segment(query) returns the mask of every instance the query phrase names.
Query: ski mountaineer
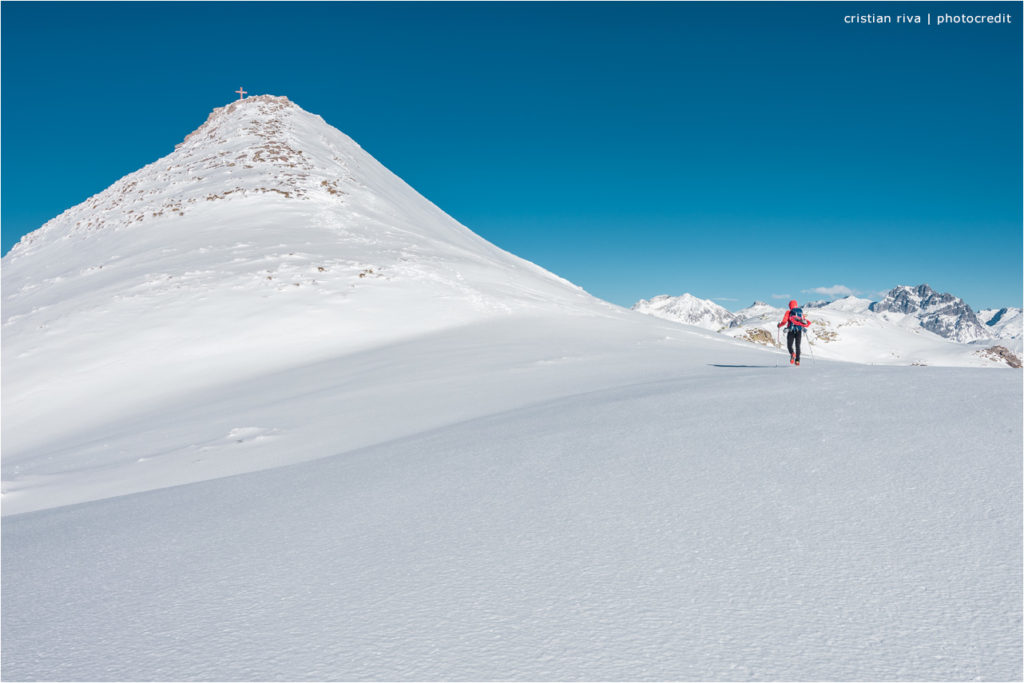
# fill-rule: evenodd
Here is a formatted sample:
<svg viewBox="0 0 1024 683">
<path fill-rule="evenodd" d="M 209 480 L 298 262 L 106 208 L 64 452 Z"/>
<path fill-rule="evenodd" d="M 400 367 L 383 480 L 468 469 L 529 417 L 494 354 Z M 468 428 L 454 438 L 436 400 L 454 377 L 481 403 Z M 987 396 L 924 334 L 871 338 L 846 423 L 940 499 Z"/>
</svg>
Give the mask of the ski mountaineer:
<svg viewBox="0 0 1024 683">
<path fill-rule="evenodd" d="M 784 315 L 782 322 L 778 323 L 778 328 L 782 328 L 785 324 L 787 331 L 787 347 L 791 356 L 790 363 L 800 366 L 800 348 L 802 333 L 804 329 L 808 327 L 810 323 L 804 318 L 802 309 L 798 305 L 796 300 L 789 301 L 789 309 Z"/>
</svg>

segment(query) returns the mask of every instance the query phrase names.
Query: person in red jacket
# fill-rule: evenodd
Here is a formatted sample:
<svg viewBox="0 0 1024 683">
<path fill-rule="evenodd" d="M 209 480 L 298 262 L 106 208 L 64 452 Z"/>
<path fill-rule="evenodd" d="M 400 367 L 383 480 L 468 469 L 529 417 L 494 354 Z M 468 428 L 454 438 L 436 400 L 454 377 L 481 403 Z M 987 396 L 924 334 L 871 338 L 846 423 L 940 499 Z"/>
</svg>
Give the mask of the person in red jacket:
<svg viewBox="0 0 1024 683">
<path fill-rule="evenodd" d="M 782 328 L 785 324 L 787 331 L 787 347 L 791 356 L 791 364 L 800 365 L 800 352 L 801 338 L 803 330 L 808 327 L 810 323 L 804 318 L 803 313 L 796 300 L 789 301 L 789 309 L 784 315 L 782 322 L 778 323 L 778 328 Z"/>
</svg>

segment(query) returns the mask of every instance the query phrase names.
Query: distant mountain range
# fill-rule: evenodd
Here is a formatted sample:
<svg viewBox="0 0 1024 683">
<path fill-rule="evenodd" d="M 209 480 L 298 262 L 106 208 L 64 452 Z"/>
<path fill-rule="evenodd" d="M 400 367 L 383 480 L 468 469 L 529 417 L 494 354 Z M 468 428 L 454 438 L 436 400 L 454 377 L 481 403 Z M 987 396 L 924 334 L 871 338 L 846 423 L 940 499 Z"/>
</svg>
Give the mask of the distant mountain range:
<svg viewBox="0 0 1024 683">
<path fill-rule="evenodd" d="M 948 293 L 938 293 L 926 284 L 915 286 L 897 286 L 878 302 L 852 296 L 837 300 L 805 303 L 803 307 L 812 324 L 808 338 L 814 352 L 823 358 L 868 363 L 973 366 L 1018 366 L 1022 348 L 1022 308 L 989 309 L 976 312 L 960 298 Z M 699 327 L 761 344 L 781 346 L 777 325 L 786 310 L 760 301 L 734 313 L 709 300 L 684 293 L 680 296 L 663 295 L 637 302 L 632 310 L 669 320 Z"/>
</svg>

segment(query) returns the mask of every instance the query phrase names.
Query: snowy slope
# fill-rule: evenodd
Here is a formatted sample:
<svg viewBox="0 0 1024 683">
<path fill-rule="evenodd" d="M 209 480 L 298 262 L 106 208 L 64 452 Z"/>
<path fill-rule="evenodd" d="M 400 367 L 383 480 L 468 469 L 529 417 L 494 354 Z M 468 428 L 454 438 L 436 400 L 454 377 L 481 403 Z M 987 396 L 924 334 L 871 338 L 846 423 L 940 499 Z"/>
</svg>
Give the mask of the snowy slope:
<svg viewBox="0 0 1024 683">
<path fill-rule="evenodd" d="M 607 387 L 608 377 L 584 370 L 542 392 L 529 381 L 524 389 L 496 379 L 477 401 L 448 406 L 441 392 L 448 368 L 429 363 L 431 338 L 458 345 L 465 329 L 488 329 L 496 354 L 510 353 L 514 372 L 581 357 L 551 331 L 552 319 L 622 345 L 650 345 L 694 335 L 600 301 L 551 273 L 495 247 L 453 220 L 360 149 L 351 139 L 284 98 L 261 95 L 218 109 L 170 155 L 132 174 L 26 237 L 3 261 L 3 446 L 4 514 L 8 514 L 224 476 L 316 458 L 583 389 Z M 520 354 L 504 340 L 523 328 L 550 341 Z M 278 394 L 307 408 L 282 424 L 276 418 Z M 477 360 L 479 383 L 499 365 L 487 355 Z M 709 362 L 725 340 L 697 340 L 712 351 Z M 657 353 L 644 366 L 658 376 Z M 600 343 L 589 357 L 607 352 Z M 321 375 L 326 363 L 338 371 Z M 409 349 L 394 357 L 387 349 Z"/>
<path fill-rule="evenodd" d="M 359 392 L 357 415 L 346 415 L 343 380 L 367 379 L 375 370 L 311 367 L 306 376 L 244 387 L 210 407 L 243 406 L 251 427 L 277 428 L 263 440 L 235 431 L 193 458 L 259 456 L 316 408 L 336 413 L 335 456 L 290 467 L 3 518 L 3 674 L 6 679 L 140 680 L 1019 680 L 1021 676 L 1021 400 L 1017 373 L 956 369 L 813 364 L 798 368 L 705 365 L 688 347 L 619 346 L 617 351 L 591 356 L 593 330 L 552 329 L 576 358 L 532 334 L 510 340 L 517 351 L 553 352 L 546 363 L 518 366 L 485 329 L 392 351 L 392 360 L 411 364 L 418 349 L 426 360 L 410 378 L 396 368 L 378 388 Z M 568 387 L 573 377 L 590 380 L 575 393 L 350 451 L 347 433 L 362 418 L 401 422 L 414 411 L 475 404 L 501 388 L 544 396 L 552 383 Z M 391 404 L 430 378 L 427 366 L 446 368 L 438 393 Z M 676 366 L 673 376 L 658 375 L 643 360 L 653 351 Z M 167 435 L 155 426 L 143 436 L 155 449 Z M 300 385 L 323 398 L 293 403 Z M 494 374 L 479 381 L 478 363 L 494 364 Z M 719 358 L 737 360 L 742 354 L 723 344 Z M 261 403 L 250 389 L 271 392 Z"/>
<path fill-rule="evenodd" d="M 81 432 L 122 417 L 126 412 L 159 410 L 165 401 L 185 399 L 194 391 L 470 322 L 522 312 L 556 310 L 565 315 L 603 314 L 614 309 L 561 279 L 486 242 L 439 210 L 342 134 L 284 98 L 254 97 L 218 110 L 172 154 L 136 172 L 30 234 L 3 259 L 4 443 L 6 455 L 55 450 L 79 441 Z"/>
<path fill-rule="evenodd" d="M 1019 679 L 1021 675 L 1021 388 L 1017 374 L 965 369 L 857 366 L 823 360 L 792 369 L 779 351 L 617 308 L 486 242 L 442 213 L 336 130 L 281 98 L 264 97 L 224 107 L 174 152 L 44 226 L 3 259 L 3 452 L 2 675 L 4 680 L 514 680 Z"/>
<path fill-rule="evenodd" d="M 1001 339 L 1014 340 L 1020 340 L 1024 334 L 1024 310 L 1017 308 L 1004 308 L 1000 309 L 986 309 L 978 312 L 978 317 L 989 329 L 991 335 Z"/>
<path fill-rule="evenodd" d="M 251 376 L 171 396 L 126 383 L 116 405 L 136 404 L 120 414 L 57 437 L 42 434 L 34 447 L 7 447 L 9 427 L 5 423 L 3 514 L 14 514 L 220 477 L 331 456 L 543 401 L 638 382 L 651 382 L 680 375 L 681 369 L 725 363 L 775 364 L 780 357 L 706 332 L 622 311 L 619 316 L 516 315 L 467 324 L 281 369 L 253 370 Z"/>
</svg>

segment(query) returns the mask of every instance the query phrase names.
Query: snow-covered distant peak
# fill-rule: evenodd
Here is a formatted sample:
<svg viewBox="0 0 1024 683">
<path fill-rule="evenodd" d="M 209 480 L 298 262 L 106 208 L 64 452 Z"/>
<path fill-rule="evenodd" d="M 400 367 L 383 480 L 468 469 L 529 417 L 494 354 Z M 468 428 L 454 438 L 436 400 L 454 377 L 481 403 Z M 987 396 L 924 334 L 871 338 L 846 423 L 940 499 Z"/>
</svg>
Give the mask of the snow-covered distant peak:
<svg viewBox="0 0 1024 683">
<path fill-rule="evenodd" d="M 807 333 L 808 341 L 822 358 L 876 364 L 937 365 L 990 367 L 1015 367 L 1021 350 L 1021 309 L 1007 309 L 985 311 L 982 319 L 991 323 L 981 335 L 975 328 L 972 336 L 967 334 L 973 313 L 959 298 L 937 294 L 925 285 L 920 287 L 897 287 L 883 303 L 875 304 L 867 299 L 850 296 L 832 301 L 802 302 L 801 306 L 811 325 Z M 752 305 L 733 314 L 734 322 L 714 329 L 728 336 L 763 345 L 785 348 L 779 336 L 779 324 L 787 309 L 756 300 Z M 637 304 L 634 309 L 671 320 L 699 324 L 692 313 L 685 315 L 666 313 L 677 307 L 689 311 L 702 301 L 685 294 L 681 297 L 660 296 Z"/>
<path fill-rule="evenodd" d="M 755 301 L 749 306 L 736 312 L 735 315 L 742 320 L 747 320 L 755 318 L 770 317 L 781 317 L 785 309 L 771 305 L 765 302 L 759 301 Z"/>
<path fill-rule="evenodd" d="M 853 313 L 863 313 L 869 311 L 872 301 L 869 299 L 860 298 L 853 296 L 849 296 L 832 301 L 824 305 L 823 308 L 827 308 L 831 310 L 848 312 Z"/>
<path fill-rule="evenodd" d="M 663 295 L 656 296 L 649 300 L 641 300 L 632 306 L 632 310 L 668 320 L 693 325 L 714 331 L 737 324 L 738 320 L 737 316 L 711 300 L 701 299 L 688 293 L 677 296 Z"/>
<path fill-rule="evenodd" d="M 871 309 L 876 312 L 892 311 L 907 314 L 915 313 L 925 309 L 940 307 L 964 302 L 959 298 L 947 293 L 940 294 L 936 292 L 927 284 L 922 284 L 915 287 L 902 285 L 893 288 L 881 301 L 872 304 Z"/>
<path fill-rule="evenodd" d="M 972 309 L 960 298 L 947 293 L 936 293 L 927 283 L 915 287 L 898 286 L 889 292 L 881 301 L 871 304 L 870 311 L 884 315 L 891 314 L 916 318 L 921 327 L 938 335 L 962 343 L 991 337 Z"/>
<path fill-rule="evenodd" d="M 990 332 L 991 336 L 998 338 L 1018 340 L 1024 336 L 1024 311 L 1020 308 L 1011 308 L 1007 307 L 999 309 L 986 309 L 978 312 L 978 317 Z"/>
</svg>

